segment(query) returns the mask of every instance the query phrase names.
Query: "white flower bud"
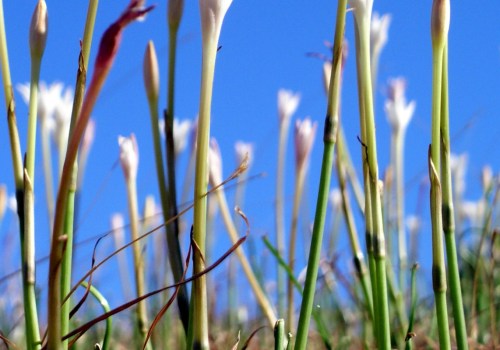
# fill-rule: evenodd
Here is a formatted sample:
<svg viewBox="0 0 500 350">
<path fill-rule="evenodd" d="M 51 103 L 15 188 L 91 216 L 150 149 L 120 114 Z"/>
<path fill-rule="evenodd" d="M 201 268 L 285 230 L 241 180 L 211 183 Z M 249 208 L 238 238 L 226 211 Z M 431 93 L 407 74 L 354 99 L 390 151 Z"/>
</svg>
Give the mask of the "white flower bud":
<svg viewBox="0 0 500 350">
<path fill-rule="evenodd" d="M 168 0 L 168 11 L 167 9 L 168 24 L 171 30 L 177 30 L 179 26 L 182 16 L 184 5 L 184 0 Z"/>
<path fill-rule="evenodd" d="M 308 162 L 310 153 L 314 142 L 316 132 L 317 124 L 315 121 L 314 123 L 309 119 L 311 118 L 307 118 L 302 121 L 300 120 L 296 120 L 295 131 L 295 146 L 296 164 L 296 168 L 299 169 L 303 166 Z"/>
<path fill-rule="evenodd" d="M 137 142 L 134 134 L 132 134 L 128 137 L 118 136 L 118 142 L 120 149 L 120 160 L 121 164 L 125 177 L 126 181 L 135 181 L 137 174 L 138 169 L 139 157 Z"/>
<path fill-rule="evenodd" d="M 175 150 L 174 148 L 175 157 L 182 153 L 182 151 L 186 148 L 188 141 L 190 132 L 193 124 L 190 120 L 186 119 L 180 121 L 179 119 L 175 118 L 173 122 L 173 132 L 174 144 Z"/>
<path fill-rule="evenodd" d="M 39 0 L 32 16 L 30 27 L 29 40 L 31 56 L 40 59 L 43 54 L 45 49 L 48 29 L 48 21 L 47 8 L 45 0 Z"/>
<path fill-rule="evenodd" d="M 284 123 L 289 121 L 291 117 L 295 112 L 299 104 L 300 100 L 300 93 L 294 93 L 290 90 L 280 89 L 278 92 L 278 113 L 280 125 Z"/>
</svg>

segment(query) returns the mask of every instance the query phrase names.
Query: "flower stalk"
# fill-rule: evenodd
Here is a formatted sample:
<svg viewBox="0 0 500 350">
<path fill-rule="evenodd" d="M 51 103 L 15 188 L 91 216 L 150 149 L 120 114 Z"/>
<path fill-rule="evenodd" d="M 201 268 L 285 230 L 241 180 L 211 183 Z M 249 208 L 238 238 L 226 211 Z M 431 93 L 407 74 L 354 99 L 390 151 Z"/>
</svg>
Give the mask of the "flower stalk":
<svg viewBox="0 0 500 350">
<path fill-rule="evenodd" d="M 159 85 L 159 71 L 157 57 L 153 42 L 150 41 L 145 52 L 143 69 L 145 87 L 149 106 L 154 148 L 157 176 L 164 221 L 168 222 L 170 218 L 177 216 L 176 201 L 173 201 L 172 190 L 175 195 L 175 177 L 174 180 L 174 188 L 167 189 L 167 182 L 164 169 L 162 150 L 160 142 L 159 118 L 158 107 Z M 171 223 L 167 225 L 167 243 L 169 250 L 169 260 L 174 277 L 175 282 L 179 282 L 183 274 L 182 256 L 178 236 L 178 224 Z M 187 334 L 189 312 L 189 308 L 187 296 L 187 291 L 185 286 L 181 286 L 177 297 L 180 315 L 184 328 Z M 174 221 L 179 222 L 176 218 Z"/>
<path fill-rule="evenodd" d="M 450 152 L 451 148 L 449 130 L 448 85 L 448 62 L 447 47 L 446 45 L 443 54 L 441 105 L 441 158 L 442 165 L 441 170 L 442 194 L 442 217 L 448 267 L 448 273 L 452 306 L 456 336 L 457 348 L 460 350 L 468 350 L 467 332 L 464 313 L 462 293 L 455 236 L 455 213 L 453 203 L 453 196 L 450 161 Z"/>
<path fill-rule="evenodd" d="M 193 273 L 197 274 L 203 271 L 206 265 L 205 259 L 206 245 L 207 211 L 208 167 L 208 156 L 210 133 L 211 103 L 216 57 L 219 37 L 224 17 L 233 0 L 199 0 L 201 16 L 202 34 L 202 69 L 200 99 L 197 140 L 194 197 L 194 217 L 193 222 L 194 228 L 193 239 L 197 246 L 193 256 Z M 193 281 L 192 296 L 192 313 L 190 319 L 193 340 L 189 339 L 188 346 L 196 349 L 205 350 L 209 349 L 208 328 L 208 306 L 206 276 L 203 275 Z"/>
<path fill-rule="evenodd" d="M 308 332 L 316 287 L 321 249 L 323 237 L 328 198 L 331 176 L 331 171 L 333 164 L 334 149 L 337 138 L 339 109 L 340 103 L 340 88 L 342 64 L 342 58 L 344 34 L 347 0 L 342 0 L 338 2 L 335 30 L 333 67 L 329 86 L 328 103 L 326 114 L 323 138 L 324 146 L 320 180 L 311 243 L 308 261 L 304 292 L 301 306 L 296 339 L 295 349 L 302 350 L 306 349 Z"/>
<path fill-rule="evenodd" d="M 285 163 L 290 121 L 293 114 L 296 110 L 300 101 L 300 95 L 297 93 L 295 94 L 290 91 L 282 89 L 278 93 L 278 106 L 279 128 L 278 154 L 276 178 L 276 196 L 275 209 L 276 231 L 277 248 L 280 255 L 284 257 L 285 251 L 284 197 Z M 285 306 L 286 301 L 285 294 L 285 273 L 280 269 L 278 264 L 277 271 L 277 288 L 278 314 L 283 317 L 286 309 Z"/>
</svg>

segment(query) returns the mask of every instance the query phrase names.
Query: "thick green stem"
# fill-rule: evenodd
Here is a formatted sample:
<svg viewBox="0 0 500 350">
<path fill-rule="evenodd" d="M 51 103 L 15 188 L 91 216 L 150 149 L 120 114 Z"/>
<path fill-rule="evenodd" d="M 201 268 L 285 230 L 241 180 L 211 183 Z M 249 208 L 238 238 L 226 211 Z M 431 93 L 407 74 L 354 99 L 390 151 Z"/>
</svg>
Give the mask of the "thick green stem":
<svg viewBox="0 0 500 350">
<path fill-rule="evenodd" d="M 429 155 L 429 174 L 431 185 L 430 200 L 432 227 L 432 254 L 433 258 L 432 271 L 433 288 L 435 297 L 436 312 L 437 318 L 440 348 L 446 350 L 451 348 L 450 342 L 446 294 L 447 287 L 446 280 L 446 271 L 444 257 L 442 230 L 442 218 L 441 211 L 442 205 L 441 186 L 437 172 Z"/>
<path fill-rule="evenodd" d="M 374 319 L 373 302 L 371 292 L 370 293 L 371 287 L 367 269 L 356 228 L 347 190 L 346 177 L 346 171 L 344 166 L 345 158 L 343 136 L 339 136 L 339 141 L 337 146 L 336 169 L 339 185 L 342 197 L 342 208 L 348 232 L 353 257 L 353 261 L 356 272 L 361 284 L 367 310 L 372 320 Z"/>
<path fill-rule="evenodd" d="M 369 46 L 371 9 L 365 12 L 361 18 L 356 18 L 355 22 L 358 28 L 359 50 L 356 55 L 359 56 L 358 72 L 362 96 L 364 113 L 362 122 L 365 126 L 366 135 L 364 150 L 367 154 L 367 173 L 365 173 L 365 182 L 369 187 L 369 192 L 365 187 L 365 193 L 370 192 L 371 212 L 365 211 L 366 215 L 370 215 L 372 219 L 374 242 L 373 246 L 375 258 L 376 276 L 376 296 L 375 309 L 379 319 L 377 321 L 377 344 L 380 349 L 391 349 L 390 334 L 390 321 L 388 304 L 385 248 L 385 239 L 383 225 L 383 221 L 381 199 L 379 187 L 379 180 L 373 103 L 372 87 L 370 65 Z M 354 16 L 358 16 L 357 11 Z"/>
<path fill-rule="evenodd" d="M 334 59 L 330 83 L 327 112 L 326 114 L 323 140 L 324 144 L 324 148 L 314 223 L 309 256 L 304 290 L 299 319 L 295 349 L 302 350 L 306 348 L 307 343 L 307 339 L 316 286 L 325 220 L 334 154 L 334 147 L 337 139 L 338 123 L 338 117 L 340 101 L 340 89 L 342 62 L 343 43 L 347 0 L 342 0 L 338 2 L 335 30 L 334 51 Z"/>
<path fill-rule="evenodd" d="M 37 313 L 35 282 L 35 231 L 34 208 L 34 193 L 31 180 L 26 170 L 25 172 L 24 183 L 24 235 L 21 236 L 22 250 L 23 274 L 23 291 L 25 307 L 26 339 L 28 349 L 41 349 L 41 341 L 39 331 L 39 326 Z"/>
<path fill-rule="evenodd" d="M 448 266 L 448 272 L 450 287 L 451 300 L 453 308 L 453 313 L 457 345 L 459 350 L 468 350 L 467 333 L 464 312 L 456 245 L 455 236 L 455 230 L 452 183 L 450 165 L 450 152 L 451 148 L 449 132 L 448 83 L 448 63 L 447 46 L 445 46 L 443 54 L 441 105 L 441 156 L 442 166 L 441 170 L 442 192 L 442 216 Z"/>
<path fill-rule="evenodd" d="M 217 46 L 217 41 L 207 37 L 203 42 L 202 72 L 197 141 L 194 198 L 194 231 L 193 238 L 196 245 L 193 256 L 193 269 L 194 274 L 201 273 L 205 268 L 206 236 L 207 214 L 207 199 L 206 195 L 208 186 L 208 154 L 210 134 L 210 120 L 212 93 Z M 203 275 L 193 281 L 192 297 L 193 307 L 192 321 L 193 337 L 193 345 L 194 349 L 205 350 L 209 348 L 208 331 L 208 306 L 206 282 L 206 276 Z"/>
<path fill-rule="evenodd" d="M 175 282 L 181 281 L 183 273 L 183 261 L 179 238 L 179 224 L 177 200 L 177 185 L 175 167 L 175 148 L 173 134 L 173 129 L 175 94 L 175 76 L 177 39 L 178 27 L 174 28 L 170 25 L 169 36 L 168 84 L 167 109 L 165 115 L 166 155 L 168 178 L 168 193 L 166 193 L 168 205 L 164 207 L 162 198 L 162 203 L 164 214 L 168 214 L 166 219 L 174 218 L 173 222 L 167 225 L 167 242 L 169 250 L 169 259 L 173 272 Z M 185 333 L 187 334 L 189 322 L 189 303 L 187 293 L 187 287 L 184 285 L 180 287 L 177 297 L 179 312 Z"/>
<path fill-rule="evenodd" d="M 61 300 L 65 299 L 71 288 L 72 265 L 73 251 L 75 211 L 75 199 L 77 195 L 78 175 L 78 165 L 75 158 L 70 174 L 70 178 L 67 196 L 67 202 L 64 217 L 64 232 L 66 236 L 65 247 L 62 258 L 61 271 Z M 72 136 L 82 104 L 85 91 L 86 75 L 91 46 L 95 20 L 98 4 L 98 0 L 90 0 L 88 8 L 86 22 L 82 44 L 82 48 L 78 60 L 78 65 L 73 104 L 70 127 L 68 138 Z M 69 330 L 70 301 L 66 301 L 61 308 L 61 330 L 62 334 L 67 334 Z M 68 339 L 62 342 L 63 349 L 68 349 Z M 61 154 L 65 155 L 67 150 L 60 150 Z M 62 170 L 63 159 L 59 163 Z"/>
</svg>

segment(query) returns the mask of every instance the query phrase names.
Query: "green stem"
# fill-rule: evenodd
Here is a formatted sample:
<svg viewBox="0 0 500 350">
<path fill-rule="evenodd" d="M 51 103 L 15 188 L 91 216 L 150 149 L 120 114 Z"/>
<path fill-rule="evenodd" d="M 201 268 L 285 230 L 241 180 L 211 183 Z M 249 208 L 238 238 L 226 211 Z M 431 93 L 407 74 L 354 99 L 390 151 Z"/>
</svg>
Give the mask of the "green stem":
<svg viewBox="0 0 500 350">
<path fill-rule="evenodd" d="M 103 310 L 105 314 L 110 311 L 109 303 L 108 302 L 95 286 L 91 285 L 90 288 L 90 292 L 99 303 Z M 112 317 L 106 317 L 106 325 L 105 332 L 103 336 L 103 340 L 101 350 L 109 350 L 109 344 L 111 340 L 112 322 Z M 88 286 L 87 282 L 82 282 L 81 285 L 85 288 L 89 287 Z"/>
<path fill-rule="evenodd" d="M 75 199 L 77 195 L 78 173 L 78 164 L 76 156 L 69 174 L 70 178 L 67 195 L 67 202 L 64 215 L 64 231 L 66 236 L 65 247 L 62 258 L 61 271 L 61 300 L 65 299 L 71 288 L 72 264 L 73 252 L 75 208 Z M 78 61 L 78 66 L 72 112 L 70 125 L 70 129 L 68 138 L 72 137 L 77 120 L 82 104 L 85 91 L 86 75 L 91 46 L 95 20 L 98 4 L 98 0 L 90 0 L 89 3 L 81 50 Z M 68 333 L 69 329 L 70 302 L 68 301 L 61 306 L 61 330 L 62 334 Z M 63 340 L 62 345 L 63 349 L 68 349 L 68 340 Z M 60 168 L 62 169 L 64 158 L 60 158 Z M 60 150 L 60 154 L 65 155 L 67 150 Z"/>
<path fill-rule="evenodd" d="M 9 132 L 9 136 L 11 153 L 16 191 L 22 191 L 23 185 L 23 162 L 21 154 L 19 136 L 16 122 L 14 96 L 13 94 L 8 55 L 7 43 L 6 39 L 4 18 L 3 5 L 3 0 L 0 0 L 0 61 L 1 67 L 3 88 L 4 92 L 5 104 L 7 111 Z M 20 216 L 20 222 L 22 225 L 23 218 Z"/>
<path fill-rule="evenodd" d="M 286 118 L 280 121 L 279 132 L 278 157 L 277 163 L 276 182 L 276 196 L 275 211 L 276 237 L 278 250 L 281 255 L 285 255 L 284 210 L 284 189 L 286 150 L 287 148 L 290 118 Z M 281 317 L 284 315 L 286 308 L 285 276 L 279 267 L 277 267 L 277 289 L 278 313 Z"/>
<path fill-rule="evenodd" d="M 193 237 L 197 247 L 194 252 L 193 257 L 193 270 L 194 274 L 201 273 L 205 268 L 206 236 L 207 214 L 207 199 L 206 195 L 208 186 L 208 154 L 210 134 L 210 115 L 214 75 L 217 45 L 217 41 L 207 37 L 203 42 L 201 89 L 197 140 L 194 197 L 194 232 Z M 193 330 L 193 345 L 194 349 L 205 350 L 209 348 L 208 331 L 208 306 L 206 282 L 206 276 L 204 275 L 193 281 L 192 297 L 193 307 L 193 312 L 191 321 Z"/>
<path fill-rule="evenodd" d="M 446 273 L 444 257 L 442 231 L 442 218 L 441 211 L 442 207 L 441 186 L 437 172 L 429 155 L 429 174 L 431 185 L 430 200 L 432 227 L 432 254 L 433 258 L 432 271 L 433 288 L 435 297 L 436 311 L 439 337 L 440 349 L 447 350 L 451 348 L 450 342 L 446 294 L 447 287 L 446 282 Z"/>
<path fill-rule="evenodd" d="M 448 61 L 447 46 L 445 46 L 443 54 L 441 105 L 441 154 L 442 166 L 441 170 L 442 192 L 442 212 L 443 226 L 446 248 L 450 289 L 457 345 L 459 350 L 468 350 L 467 333 L 464 312 L 456 245 L 455 236 L 455 229 L 452 184 L 450 165 L 450 152 L 451 146 L 449 132 L 448 83 Z"/>
<path fill-rule="evenodd" d="M 288 260 L 288 264 L 292 273 L 294 272 L 296 243 L 299 212 L 302 195 L 304 187 L 305 176 L 307 171 L 307 164 L 305 163 L 302 167 L 296 171 L 295 192 L 292 213 L 292 219 L 289 239 Z M 285 323 L 285 331 L 293 333 L 294 327 L 294 291 L 292 282 L 290 278 L 288 278 L 287 289 L 287 313 Z"/>
<path fill-rule="evenodd" d="M 41 344 L 37 312 L 35 282 L 35 231 L 34 208 L 34 193 L 32 183 L 28 173 L 25 170 L 24 187 L 24 234 L 21 238 L 22 248 L 23 274 L 23 291 L 25 307 L 26 335 L 27 349 L 41 349 Z"/>
<path fill-rule="evenodd" d="M 137 199 L 136 178 L 130 178 L 126 179 L 128 204 L 130 220 L 130 228 L 132 240 L 133 242 L 139 238 L 139 219 Z M 133 244 L 133 252 L 134 270 L 136 293 L 137 297 L 146 294 L 144 274 L 144 260 L 142 254 L 142 244 L 138 241 Z M 138 303 L 136 311 L 137 319 L 137 328 L 141 338 L 141 345 L 148 334 L 148 324 L 146 300 L 143 300 Z M 148 343 L 148 350 L 150 347 L 150 343 Z"/>
<path fill-rule="evenodd" d="M 366 307 L 371 319 L 374 319 L 373 303 L 372 296 L 370 292 L 371 287 L 366 265 L 364 260 L 364 256 L 359 241 L 359 239 L 347 191 L 346 176 L 346 171 L 344 165 L 345 159 L 345 155 L 343 135 L 340 135 L 337 147 L 336 168 L 337 176 L 342 198 L 342 208 L 348 232 L 353 258 L 354 266 L 362 287 L 363 295 L 365 299 Z"/>
<path fill-rule="evenodd" d="M 28 346 L 31 350 L 40 348 L 40 340 L 35 291 L 35 237 L 34 190 L 34 173 L 37 117 L 38 93 L 38 86 L 41 62 L 41 56 L 32 55 L 31 60 L 31 71 L 30 94 L 28 121 L 28 134 L 24 180 L 24 200 L 17 204 L 23 206 L 23 230 L 21 239 L 24 252 L 24 256 L 23 265 L 26 270 L 23 276 L 24 299 L 26 326 Z"/>
<path fill-rule="evenodd" d="M 416 276 L 416 272 L 418 268 L 418 264 L 414 264 L 411 270 L 411 299 L 410 314 L 409 318 L 408 327 L 405 339 L 405 350 L 409 350 L 413 349 L 413 344 L 412 339 L 415 335 L 413 332 L 413 328 L 415 317 L 417 302 L 417 293 Z"/>
<path fill-rule="evenodd" d="M 283 319 L 280 319 L 276 321 L 274 328 L 274 341 L 275 339 L 274 345 L 274 349 L 277 350 L 284 350 L 285 348 L 285 341 L 286 343 L 285 334 L 285 327 L 284 323 L 285 323 Z"/>
<path fill-rule="evenodd" d="M 334 46 L 334 59 L 330 83 L 327 111 L 325 121 L 323 143 L 324 141 L 324 147 L 320 179 L 313 230 L 309 255 L 304 292 L 301 307 L 296 340 L 296 350 L 302 350 L 306 348 L 308 333 L 316 286 L 326 213 L 331 176 L 331 171 L 333 163 L 334 149 L 337 137 L 339 107 L 340 103 L 340 88 L 343 45 L 347 0 L 342 0 L 338 2 Z"/>
<path fill-rule="evenodd" d="M 364 140 L 367 154 L 367 173 L 370 196 L 371 206 L 371 213 L 367 211 L 365 213 L 371 216 L 372 220 L 374 240 L 374 249 L 376 272 L 376 312 L 379 316 L 378 325 L 377 342 L 380 349 L 391 349 L 390 334 L 390 321 L 388 304 L 386 262 L 385 255 L 385 241 L 381 201 L 378 181 L 379 181 L 375 127 L 371 75 L 370 69 L 369 42 L 370 37 L 369 24 L 371 13 L 365 13 L 363 18 L 356 18 L 356 26 L 358 26 L 359 50 L 358 54 L 360 63 L 358 73 L 360 80 L 364 112 L 362 124 L 365 124 L 366 139 Z"/>
<path fill-rule="evenodd" d="M 366 139 L 366 126 L 364 122 L 366 111 L 362 88 L 361 76 L 359 73 L 357 76 L 358 102 L 360 115 L 360 122 L 361 140 L 362 144 L 361 151 L 363 175 L 364 195 L 364 205 L 365 235 L 366 247 L 368 258 L 368 262 L 372 292 L 373 308 L 374 319 L 372 323 L 374 336 L 377 336 L 378 332 L 380 315 L 378 301 L 378 294 L 376 272 L 376 266 L 374 242 L 375 242 L 372 213 L 372 205 L 370 189 L 370 182 L 368 165 Z M 356 52 L 360 51 L 361 42 L 359 29 L 357 24 L 355 24 L 355 38 Z M 356 55 L 356 63 L 357 71 L 362 71 L 362 63 L 360 55 Z M 357 20 L 355 16 L 354 20 Z"/>
</svg>

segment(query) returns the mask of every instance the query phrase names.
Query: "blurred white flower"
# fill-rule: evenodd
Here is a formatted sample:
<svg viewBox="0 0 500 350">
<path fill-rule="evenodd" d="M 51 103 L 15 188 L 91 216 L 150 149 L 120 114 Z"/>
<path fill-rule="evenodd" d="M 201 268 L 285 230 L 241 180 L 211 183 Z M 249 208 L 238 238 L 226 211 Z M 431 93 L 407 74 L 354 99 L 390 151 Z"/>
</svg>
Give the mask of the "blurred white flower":
<svg viewBox="0 0 500 350">
<path fill-rule="evenodd" d="M 420 230 L 421 224 L 421 220 L 419 216 L 415 215 L 409 215 L 408 217 L 407 215 L 405 222 L 409 232 L 417 232 Z"/>
<path fill-rule="evenodd" d="M 175 158 L 186 148 L 188 141 L 189 134 L 191 130 L 192 126 L 192 122 L 187 119 L 181 121 L 175 118 L 173 122 L 173 128 L 174 148 Z"/>
<path fill-rule="evenodd" d="M 233 0 L 199 0 L 199 4 L 201 17 L 202 31 L 203 40 L 206 45 L 208 39 L 213 43 L 217 44 L 219 38 L 223 20 Z"/>
<path fill-rule="evenodd" d="M 289 121 L 291 117 L 295 112 L 299 104 L 300 100 L 300 93 L 294 93 L 290 90 L 280 89 L 278 92 L 278 113 L 280 125 Z"/>
<path fill-rule="evenodd" d="M 484 225 L 484 220 L 486 209 L 486 202 L 482 199 L 475 201 L 463 201 L 460 207 L 461 211 L 461 215 L 470 222 L 470 226 L 474 229 L 481 229 Z"/>
<path fill-rule="evenodd" d="M 238 323 L 241 324 L 246 324 L 248 321 L 249 317 L 248 312 L 248 308 L 245 306 L 243 305 L 238 307 L 237 314 Z"/>
<path fill-rule="evenodd" d="M 210 142 L 209 155 L 209 176 L 212 186 L 216 186 L 222 183 L 222 160 L 219 146 L 215 138 L 211 138 Z"/>
<path fill-rule="evenodd" d="M 481 181 L 483 189 L 483 192 L 486 192 L 490 189 L 493 182 L 494 177 L 492 168 L 488 165 L 485 165 L 482 170 L 481 173 Z"/>
<path fill-rule="evenodd" d="M 7 208 L 12 211 L 12 212 L 17 214 L 17 199 L 15 195 L 11 195 L 8 197 L 7 204 Z"/>
<path fill-rule="evenodd" d="M 468 154 L 464 153 L 460 155 L 452 154 L 450 156 L 450 169 L 454 186 L 455 192 L 458 196 L 462 196 L 465 191 L 466 185 L 465 174 L 466 174 L 468 159 Z"/>
<path fill-rule="evenodd" d="M 235 142 L 235 151 L 237 164 L 240 165 L 244 160 L 246 156 L 247 158 L 247 165 L 249 168 L 253 161 L 253 156 L 254 152 L 252 143 L 248 143 L 240 141 Z"/>
<path fill-rule="evenodd" d="M 296 168 L 299 169 L 303 166 L 308 162 L 309 157 L 315 137 L 317 125 L 316 121 L 313 123 L 310 118 L 307 118 L 303 120 L 297 120 L 295 127 L 295 148 L 296 164 Z"/>
<path fill-rule="evenodd" d="M 416 105 L 415 100 L 407 104 L 405 95 L 406 83 L 405 79 L 401 78 L 389 79 L 387 93 L 388 97 L 385 103 L 385 111 L 389 122 L 394 132 L 399 133 L 404 133 L 413 115 Z"/>
<path fill-rule="evenodd" d="M 372 52 L 380 52 L 386 44 L 388 39 L 388 30 L 390 25 L 391 19 L 391 14 L 385 14 L 381 16 L 376 12 L 374 12 L 372 17 L 370 29 L 370 48 Z"/>
<path fill-rule="evenodd" d="M 63 83 L 59 82 L 55 82 L 49 85 L 42 81 L 39 85 L 37 117 L 43 127 L 49 125 L 53 125 L 53 122 L 52 122 L 57 105 L 60 103 L 61 95 L 63 88 Z M 30 94 L 30 86 L 29 82 L 24 84 L 17 84 L 16 87 L 24 102 L 29 106 Z"/>
<path fill-rule="evenodd" d="M 340 210 L 342 203 L 342 196 L 341 192 L 339 188 L 335 188 L 331 190 L 329 195 L 329 199 L 333 209 L 337 211 Z"/>
<path fill-rule="evenodd" d="M 95 120 L 91 118 L 87 124 L 83 137 L 81 145 L 81 152 L 88 153 L 92 145 L 95 138 Z"/>
<path fill-rule="evenodd" d="M 126 181 L 135 181 L 137 174 L 138 169 L 139 157 L 137 142 L 134 134 L 133 133 L 128 137 L 118 136 L 118 142 L 120 149 L 120 160 L 121 164 L 125 177 Z"/>
<path fill-rule="evenodd" d="M 65 154 L 67 147 L 71 117 L 72 110 L 73 106 L 73 92 L 71 88 L 66 88 L 63 95 L 62 95 L 57 104 L 55 109 L 54 118 L 55 123 L 53 133 L 53 137 L 56 144 L 60 152 Z"/>
</svg>

